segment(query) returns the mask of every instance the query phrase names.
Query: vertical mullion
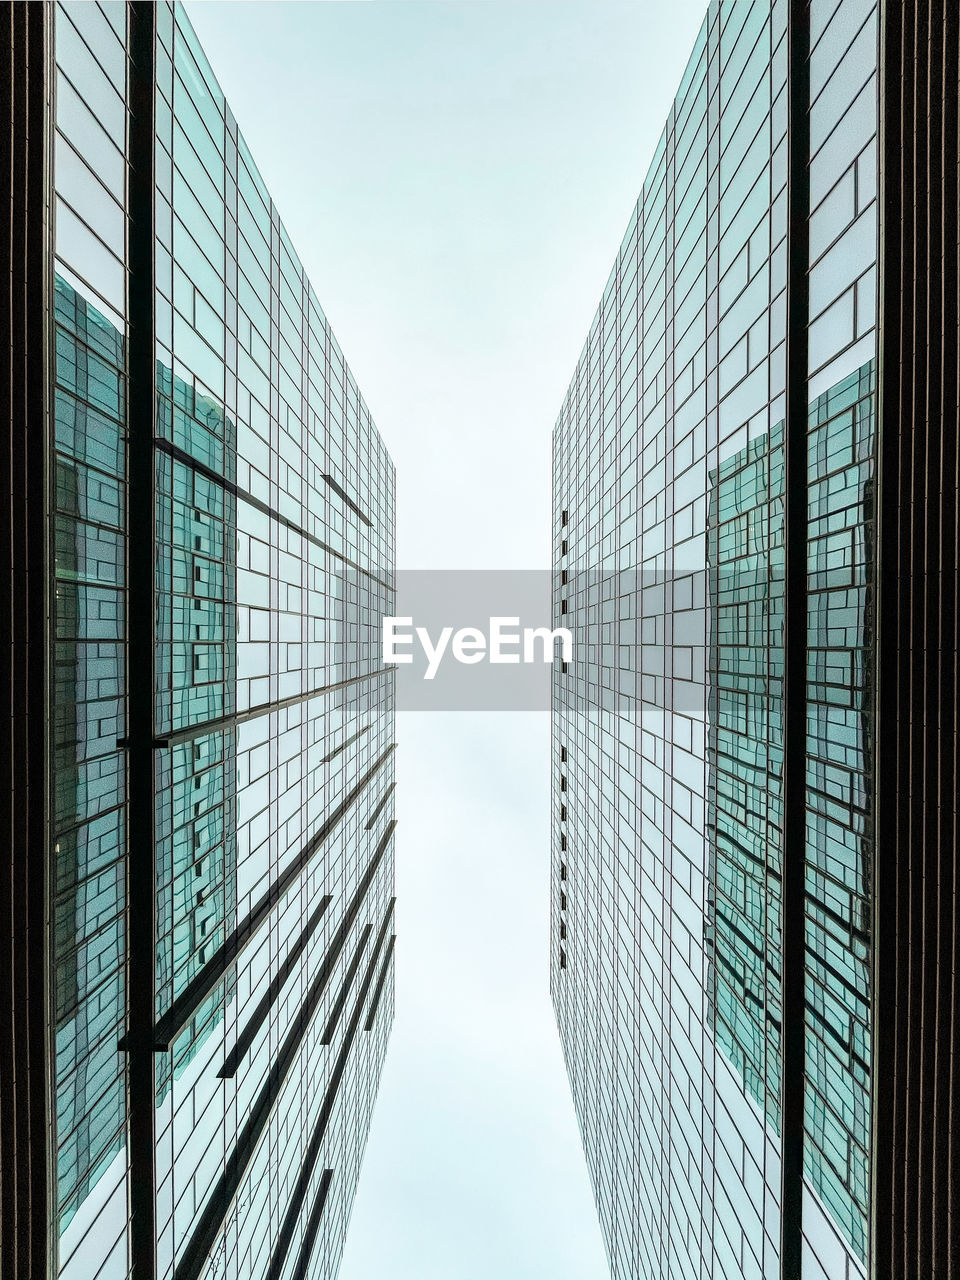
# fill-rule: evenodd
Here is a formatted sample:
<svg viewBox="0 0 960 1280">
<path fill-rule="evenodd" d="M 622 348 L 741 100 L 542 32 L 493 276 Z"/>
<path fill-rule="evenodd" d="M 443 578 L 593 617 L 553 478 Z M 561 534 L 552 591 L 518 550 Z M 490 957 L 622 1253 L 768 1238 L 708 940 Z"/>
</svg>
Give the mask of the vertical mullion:
<svg viewBox="0 0 960 1280">
<path fill-rule="evenodd" d="M 0 470 L 3 516 L 0 522 L 0 556 L 5 589 L 0 595 L 0 637 L 9 659 L 2 710 L 4 748 L 2 822 L 7 858 L 0 886 L 2 1013 L 0 1020 L 0 1186 L 2 1190 L 3 1276 L 18 1280 L 48 1276 L 51 1264 L 51 1191 L 55 1186 L 56 1151 L 48 1122 L 49 1043 L 47 1022 L 48 958 L 48 770 L 47 703 L 49 642 L 47 602 L 50 379 L 50 234 L 52 63 L 52 8 L 47 5 L 6 5 L 0 59 L 0 178 L 7 217 L 0 243 L 0 313 L 5 319 L 0 391 L 5 421 Z"/>
<path fill-rule="evenodd" d="M 921 1132 L 935 1132 L 939 1117 L 936 1095 L 938 1052 L 936 1040 L 939 985 L 937 957 L 939 930 L 940 830 L 938 798 L 939 644 L 937 616 L 939 611 L 940 443 L 942 428 L 939 403 L 942 375 L 938 334 L 942 333 L 942 309 L 940 303 L 941 240 L 937 209 L 942 182 L 939 162 L 941 117 L 938 54 L 942 38 L 942 14 L 938 13 L 940 0 L 926 0 L 924 45 L 929 42 L 927 56 L 920 61 L 923 109 L 924 162 L 919 201 L 924 233 L 918 266 L 924 281 L 922 351 L 922 427 L 925 443 L 922 520 L 918 531 L 922 540 L 923 578 L 923 708 L 920 756 L 922 763 L 922 846 L 924 859 L 923 1024 L 927 1030 L 922 1042 Z M 940 1183 L 935 1169 L 933 1178 L 918 1177 L 920 1196 L 919 1272 L 924 1275 L 934 1275 L 940 1228 L 935 1216 Z"/>
<path fill-rule="evenodd" d="M 902 1036 L 906 970 L 899 940 L 905 940 L 904 898 L 900 890 L 899 850 L 903 845 L 901 826 L 905 805 L 899 802 L 902 722 L 898 712 L 899 655 L 895 636 L 888 636 L 888 625 L 896 629 L 896 619 L 903 615 L 905 576 L 899 573 L 901 515 L 898 502 L 892 500 L 902 463 L 901 450 L 905 434 L 886 426 L 899 421 L 901 399 L 901 308 L 893 303 L 894 290 L 899 292 L 903 163 L 901 116 L 904 10 L 900 5 L 883 3 L 880 12 L 880 217 L 877 409 L 877 565 L 875 719 L 877 730 L 874 809 L 876 825 L 873 916 L 873 1051 L 875 1061 L 887 1061 L 893 1082 L 901 1081 L 903 1068 Z M 903 1116 L 896 1084 L 889 1105 L 883 1105 L 874 1071 L 871 1101 L 871 1256 L 879 1274 L 895 1274 L 896 1233 L 893 1224 L 900 1216 L 900 1187 L 894 1171 L 903 1143 Z M 879 838 L 890 806 L 893 815 L 884 839 Z M 882 1002 L 879 992 L 891 992 Z"/>
<path fill-rule="evenodd" d="M 943 378 L 941 408 L 943 427 L 940 483 L 943 502 L 940 551 L 941 565 L 940 637 L 940 758 L 941 848 L 954 851 L 951 864 L 941 868 L 941 934 L 939 951 L 941 1046 L 938 1080 L 940 1111 L 948 1127 L 943 1170 L 943 1201 L 934 1208 L 942 1216 L 944 1256 L 952 1259 L 955 1272 L 960 1270 L 960 1196 L 956 1148 L 958 1105 L 956 1094 L 959 1073 L 955 1070 L 960 1014 L 958 1003 L 958 960 L 957 805 L 960 783 L 957 770 L 958 707 L 957 698 L 957 574 L 948 568 L 958 565 L 957 524 L 960 481 L 957 471 L 958 405 L 958 376 L 960 324 L 958 314 L 958 174 L 957 151 L 960 78 L 960 16 L 954 3 L 943 5 L 942 121 L 942 164 L 943 202 L 941 212 L 943 257 L 942 272 L 943 337 L 942 342 Z"/>
<path fill-rule="evenodd" d="M 805 941 L 804 916 L 806 823 L 806 736 L 808 463 L 809 183 L 810 21 L 808 0 L 789 0 L 787 40 L 788 74 L 787 299 L 785 464 L 784 717 L 782 914 L 782 1129 L 781 1274 L 785 1280 L 799 1280 L 801 1275 L 805 1028 Z"/>
<path fill-rule="evenodd" d="M 128 958 L 127 971 L 131 1274 L 134 1280 L 154 1280 L 156 1269 L 155 1118 L 155 1064 L 153 1042 L 156 977 L 155 771 L 154 750 L 155 483 L 154 446 L 156 387 L 154 216 L 156 10 L 150 0 L 138 0 L 127 7 L 130 25 L 128 169 L 128 514 L 127 670 L 128 674 Z"/>
</svg>

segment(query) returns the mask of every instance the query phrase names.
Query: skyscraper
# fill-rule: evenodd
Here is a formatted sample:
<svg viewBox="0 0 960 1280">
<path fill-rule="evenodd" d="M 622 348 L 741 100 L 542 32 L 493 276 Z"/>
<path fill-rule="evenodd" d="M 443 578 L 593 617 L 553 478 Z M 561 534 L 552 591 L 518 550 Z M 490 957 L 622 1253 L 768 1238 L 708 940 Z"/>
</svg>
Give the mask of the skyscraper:
<svg viewBox="0 0 960 1280">
<path fill-rule="evenodd" d="M 12 214 L 4 264 L 12 346 L 3 378 L 12 431 L 4 459 L 12 685 L 8 687 L 9 771 L 5 793 L 10 873 L 4 880 L 3 1276 L 72 1280 L 329 1277 L 336 1273 L 393 1014 L 394 690 L 379 653 L 380 616 L 392 610 L 395 470 L 185 13 L 172 3 L 47 3 L 6 7 L 4 145 Z"/>
<path fill-rule="evenodd" d="M 554 618 L 574 632 L 573 661 L 553 671 L 552 995 L 611 1267 L 616 1280 L 850 1280 L 960 1276 L 957 1147 L 957 846 L 958 20 L 955 5 L 857 0 L 757 3 L 711 3 L 567 394 L 554 435 Z"/>
</svg>

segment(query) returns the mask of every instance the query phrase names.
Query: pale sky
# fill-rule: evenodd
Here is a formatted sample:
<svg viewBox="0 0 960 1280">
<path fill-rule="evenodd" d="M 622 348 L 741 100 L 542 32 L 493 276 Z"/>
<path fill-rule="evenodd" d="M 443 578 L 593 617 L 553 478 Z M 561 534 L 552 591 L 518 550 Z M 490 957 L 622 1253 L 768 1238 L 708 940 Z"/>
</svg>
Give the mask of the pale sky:
<svg viewBox="0 0 960 1280">
<path fill-rule="evenodd" d="M 191 1 L 186 8 L 398 469 L 398 563 L 402 569 L 545 569 L 550 559 L 550 443 L 553 424 L 706 8 L 706 0 L 379 0 L 370 3 Z M 549 830 L 548 717 L 542 713 L 405 713 L 398 720 L 397 1013 L 339 1280 L 604 1280 L 608 1273 L 548 994 Z"/>
</svg>

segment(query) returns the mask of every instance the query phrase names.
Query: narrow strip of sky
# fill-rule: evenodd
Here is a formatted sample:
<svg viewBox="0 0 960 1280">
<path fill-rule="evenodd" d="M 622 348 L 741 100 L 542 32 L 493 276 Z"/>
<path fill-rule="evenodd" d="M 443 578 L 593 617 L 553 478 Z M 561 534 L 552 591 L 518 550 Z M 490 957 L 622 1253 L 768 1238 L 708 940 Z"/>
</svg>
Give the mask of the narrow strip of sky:
<svg viewBox="0 0 960 1280">
<path fill-rule="evenodd" d="M 386 0 L 373 4 L 207 3 L 189 2 L 188 11 L 397 466 L 400 568 L 548 568 L 550 563 L 550 443 L 554 421 L 703 16 L 706 0 Z M 600 1280 L 607 1271 L 548 996 L 548 727 L 546 715 L 409 715 L 398 722 L 397 1017 L 341 1273 L 344 1280 Z"/>
</svg>

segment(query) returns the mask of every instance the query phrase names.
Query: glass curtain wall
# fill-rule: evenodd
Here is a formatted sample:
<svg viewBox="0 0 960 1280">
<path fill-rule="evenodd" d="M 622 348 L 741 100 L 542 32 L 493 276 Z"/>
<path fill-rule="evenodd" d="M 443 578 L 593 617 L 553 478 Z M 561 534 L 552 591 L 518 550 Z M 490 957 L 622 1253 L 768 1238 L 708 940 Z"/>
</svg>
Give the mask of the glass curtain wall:
<svg viewBox="0 0 960 1280">
<path fill-rule="evenodd" d="M 123 1039 L 130 1000 L 151 998 L 155 1020 L 157 1273 L 160 1277 L 330 1275 L 337 1269 L 392 1018 L 394 710 L 392 678 L 379 663 L 380 617 L 392 611 L 395 482 L 392 462 L 182 8 L 157 4 L 154 233 L 156 350 L 154 671 L 156 984 L 154 994 L 126 990 L 126 911 L 137 842 L 126 803 L 127 617 L 126 207 L 131 69 L 126 5 L 65 2 L 56 8 L 56 365 L 53 766 L 53 915 L 58 1273 L 70 1280 L 124 1277 L 130 1265 L 128 1087 Z"/>
<path fill-rule="evenodd" d="M 574 632 L 574 661 L 553 671 L 552 993 L 613 1276 L 779 1277 L 782 1053 L 781 959 L 784 463 L 787 248 L 787 6 L 714 1 L 706 17 L 567 394 L 554 434 L 554 619 Z M 872 506 L 875 406 L 877 207 L 877 13 L 866 0 L 811 0 L 809 436 L 806 916 L 806 1030 L 803 1225 L 803 1279 L 861 1275 L 868 1264 L 870 780 Z"/>
</svg>

